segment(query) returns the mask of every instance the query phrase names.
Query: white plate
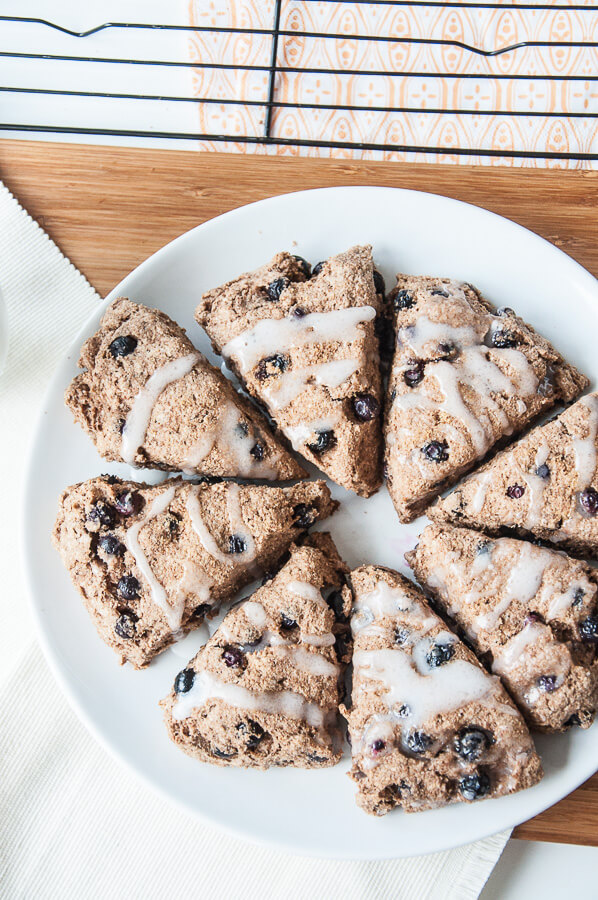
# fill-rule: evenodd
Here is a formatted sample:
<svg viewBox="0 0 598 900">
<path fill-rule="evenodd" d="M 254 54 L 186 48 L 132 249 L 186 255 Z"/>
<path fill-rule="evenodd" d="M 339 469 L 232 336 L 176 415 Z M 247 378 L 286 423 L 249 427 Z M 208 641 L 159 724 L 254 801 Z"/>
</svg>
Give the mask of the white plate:
<svg viewBox="0 0 598 900">
<path fill-rule="evenodd" d="M 539 785 L 513 796 L 406 816 L 398 810 L 381 819 L 367 816 L 353 804 L 354 785 L 346 778 L 347 759 L 334 769 L 315 771 L 283 769 L 261 773 L 199 764 L 179 751 L 168 740 L 157 704 L 198 644 L 198 636 L 186 638 L 185 647 L 164 652 L 145 672 L 119 666 L 112 651 L 100 641 L 49 539 L 60 492 L 65 486 L 107 471 L 127 475 L 129 468 L 104 462 L 62 404 L 64 388 L 75 373 L 80 342 L 97 328 L 103 305 L 87 324 L 51 383 L 33 445 L 25 503 L 25 548 L 27 573 L 41 640 L 51 666 L 79 716 L 102 744 L 163 794 L 195 814 L 244 837 L 301 854 L 365 859 L 399 857 L 438 851 L 477 839 L 524 821 L 565 796 L 595 771 L 598 759 L 598 728 L 537 739 L 547 775 Z M 202 292 L 268 260 L 275 252 L 285 248 L 315 262 L 358 243 L 372 243 L 377 265 L 391 287 L 395 271 L 450 276 L 474 282 L 495 304 L 512 306 L 594 379 L 598 374 L 598 284 L 585 270 L 553 246 L 523 228 L 479 208 L 434 195 L 388 188 L 342 187 L 282 195 L 225 214 L 178 238 L 134 270 L 105 301 L 121 295 L 161 308 L 186 327 L 193 342 L 213 360 L 207 337 L 194 322 L 193 311 Z M 414 544 L 425 520 L 401 527 L 385 490 L 367 502 L 333 487 L 343 506 L 327 524 L 350 566 L 370 562 L 404 569 L 403 552 Z"/>
</svg>

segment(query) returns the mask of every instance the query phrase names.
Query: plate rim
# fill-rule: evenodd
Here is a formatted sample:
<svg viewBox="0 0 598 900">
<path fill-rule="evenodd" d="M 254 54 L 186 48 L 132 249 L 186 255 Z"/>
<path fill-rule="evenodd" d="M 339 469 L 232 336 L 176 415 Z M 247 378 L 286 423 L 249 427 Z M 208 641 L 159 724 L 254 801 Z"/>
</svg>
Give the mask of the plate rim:
<svg viewBox="0 0 598 900">
<path fill-rule="evenodd" d="M 402 853 L 399 845 L 394 854 L 364 855 L 352 849 L 342 854 L 290 846 L 285 840 L 247 831 L 229 820 L 225 822 L 173 793 L 156 779 L 136 768 L 132 759 L 105 735 L 75 693 L 45 630 L 41 612 L 37 604 L 33 573 L 32 548 L 26 532 L 33 504 L 34 460 L 45 421 L 44 417 L 52 398 L 60 387 L 61 368 L 67 359 L 78 356 L 82 344 L 98 317 L 115 298 L 125 295 L 130 282 L 160 263 L 173 249 L 193 240 L 197 232 L 227 217 L 233 217 L 253 208 L 283 203 L 295 195 L 312 195 L 372 192 L 383 194 L 427 196 L 450 206 L 475 210 L 478 215 L 507 224 L 524 233 L 570 267 L 582 286 L 598 297 L 598 281 L 584 266 L 556 245 L 515 221 L 478 205 L 440 194 L 399 187 L 363 184 L 330 186 L 293 191 L 267 197 L 236 207 L 204 221 L 175 237 L 145 259 L 122 279 L 93 309 L 57 363 L 43 396 L 26 454 L 25 474 L 21 496 L 21 522 L 20 547 L 28 604 L 33 617 L 37 639 L 50 669 L 70 707 L 94 739 L 116 760 L 162 798 L 206 825 L 217 828 L 234 837 L 251 843 L 307 858 L 362 860 L 386 860 L 404 858 L 414 854 Z M 423 855 L 446 851 L 492 836 L 505 828 L 513 828 L 544 811 L 570 794 L 598 770 L 598 756 L 580 775 L 578 768 L 566 793 L 540 802 L 523 818 L 517 817 L 513 824 L 500 826 L 498 830 L 490 824 L 474 837 L 468 835 L 464 840 L 451 838 L 448 833 Z"/>
</svg>

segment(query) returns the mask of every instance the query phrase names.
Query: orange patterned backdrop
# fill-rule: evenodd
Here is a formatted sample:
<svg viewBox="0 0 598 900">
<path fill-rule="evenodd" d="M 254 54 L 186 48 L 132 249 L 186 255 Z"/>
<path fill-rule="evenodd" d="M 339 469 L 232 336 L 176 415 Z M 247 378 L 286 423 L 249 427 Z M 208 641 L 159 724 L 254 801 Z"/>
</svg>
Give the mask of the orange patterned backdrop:
<svg viewBox="0 0 598 900">
<path fill-rule="evenodd" d="M 274 110 L 271 134 L 289 139 L 314 139 L 442 148 L 440 153 L 244 144 L 234 136 L 263 134 L 265 111 L 263 106 L 198 103 L 201 133 L 230 135 L 228 142 L 203 142 L 206 149 L 251 152 L 532 166 L 596 167 L 596 161 L 511 158 L 478 155 L 480 150 L 553 151 L 580 154 L 598 154 L 598 55 L 597 47 L 526 47 L 488 58 L 458 47 L 407 43 L 405 37 L 459 41 L 484 50 L 504 48 L 522 41 L 598 43 L 598 14 L 588 1 L 586 10 L 554 3 L 549 8 L 513 9 L 510 2 L 497 9 L 431 5 L 410 6 L 283 0 L 280 28 L 298 34 L 279 38 L 277 60 L 280 67 L 415 73 L 421 75 L 314 74 L 282 71 L 276 75 L 275 98 L 278 102 L 390 107 L 391 112 L 283 108 Z M 223 62 L 235 66 L 268 66 L 271 52 L 271 36 L 194 33 L 190 39 L 190 59 L 208 63 Z M 189 19 L 193 25 L 272 29 L 275 0 L 190 0 Z M 267 71 L 227 70 L 193 69 L 194 96 L 263 101 L 269 92 Z M 346 34 L 346 39 L 305 38 L 303 32 Z M 355 41 L 350 35 L 391 36 L 393 41 Z M 459 156 L 454 148 L 471 148 L 471 155 Z M 578 81 L 561 80 L 568 75 L 582 76 Z M 425 110 L 459 110 L 452 114 Z"/>
</svg>

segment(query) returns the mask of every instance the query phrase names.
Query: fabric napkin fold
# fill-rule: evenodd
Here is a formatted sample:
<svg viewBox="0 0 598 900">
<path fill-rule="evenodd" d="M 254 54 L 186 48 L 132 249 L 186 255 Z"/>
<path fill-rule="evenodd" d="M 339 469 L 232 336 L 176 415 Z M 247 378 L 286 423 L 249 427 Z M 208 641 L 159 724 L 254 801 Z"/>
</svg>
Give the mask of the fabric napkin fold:
<svg viewBox="0 0 598 900">
<path fill-rule="evenodd" d="M 13 898 L 143 898 L 182 897 L 304 900 L 305 896 L 362 900 L 385 897 L 425 900 L 465 900 L 478 897 L 508 838 L 508 832 L 451 851 L 397 861 L 336 861 L 305 859 L 248 843 L 200 822 L 162 799 L 98 745 L 68 707 L 38 647 L 31 640 L 31 617 L 27 607 L 19 552 L 17 518 L 25 473 L 25 457 L 47 381 L 76 334 L 99 300 L 94 290 L 8 192 L 0 185 L 0 287 L 8 308 L 9 354 L 5 371 L 0 377 L 0 461 L 7 476 L 1 482 L 0 552 L 3 579 L 0 606 L 0 861 L 0 894 Z"/>
</svg>

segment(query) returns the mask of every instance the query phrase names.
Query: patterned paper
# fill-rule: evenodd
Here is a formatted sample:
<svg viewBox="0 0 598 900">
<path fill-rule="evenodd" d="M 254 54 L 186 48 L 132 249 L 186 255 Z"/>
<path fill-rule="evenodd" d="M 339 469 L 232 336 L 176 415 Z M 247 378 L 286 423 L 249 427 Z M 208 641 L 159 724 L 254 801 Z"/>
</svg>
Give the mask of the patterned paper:
<svg viewBox="0 0 598 900">
<path fill-rule="evenodd" d="M 274 109 L 270 134 L 283 138 L 381 144 L 390 149 L 372 150 L 246 144 L 234 139 L 241 135 L 261 136 L 264 132 L 265 106 L 198 103 L 200 133 L 231 136 L 226 142 L 204 141 L 202 147 L 229 151 L 503 165 L 596 168 L 596 161 L 482 156 L 479 151 L 562 152 L 576 154 L 598 154 L 598 47 L 554 47 L 555 42 L 598 42 L 598 13 L 587 1 L 585 10 L 554 3 L 549 8 L 515 9 L 506 1 L 497 9 L 460 7 L 379 5 L 362 3 L 283 0 L 280 30 L 297 32 L 297 36 L 279 36 L 277 60 L 283 71 L 276 75 L 274 100 L 293 104 L 350 105 L 391 108 L 390 112 L 284 108 Z M 271 35 L 194 33 L 190 40 L 191 59 L 206 63 L 269 66 L 272 47 Z M 190 23 L 204 26 L 272 29 L 275 0 L 190 0 Z M 193 69 L 194 96 L 264 102 L 268 95 L 269 76 L 267 71 Z M 461 42 L 489 52 L 525 41 L 548 42 L 554 46 L 517 48 L 498 56 L 485 57 L 455 46 L 408 43 L 407 37 Z M 335 69 L 334 75 L 287 72 L 285 67 Z M 422 73 L 418 76 L 341 74 L 348 70 L 374 70 L 386 73 Z M 406 152 L 390 148 L 398 146 L 443 148 L 440 153 Z M 305 38 L 303 32 L 346 34 L 348 39 Z M 350 35 L 392 36 L 393 41 L 355 41 Z M 472 154 L 459 156 L 455 148 L 471 149 Z M 583 76 L 579 81 L 563 81 L 567 75 Z"/>
</svg>

